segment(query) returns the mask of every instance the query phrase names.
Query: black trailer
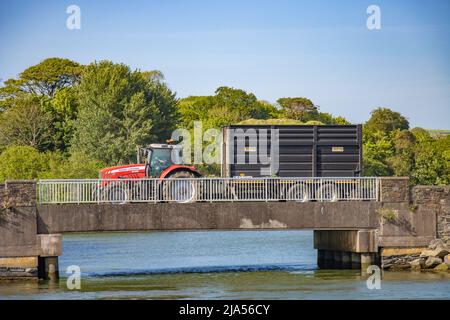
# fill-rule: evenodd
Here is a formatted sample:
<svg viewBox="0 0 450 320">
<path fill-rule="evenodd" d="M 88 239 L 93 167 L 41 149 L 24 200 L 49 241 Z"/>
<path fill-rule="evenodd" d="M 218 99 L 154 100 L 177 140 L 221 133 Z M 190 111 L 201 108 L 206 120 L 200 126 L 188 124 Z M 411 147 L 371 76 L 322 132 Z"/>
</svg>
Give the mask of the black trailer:
<svg viewBox="0 0 450 320">
<path fill-rule="evenodd" d="M 362 173 L 362 125 L 234 125 L 222 128 L 223 137 L 222 158 L 222 177 L 261 177 L 265 176 L 288 177 L 359 177 Z"/>
</svg>

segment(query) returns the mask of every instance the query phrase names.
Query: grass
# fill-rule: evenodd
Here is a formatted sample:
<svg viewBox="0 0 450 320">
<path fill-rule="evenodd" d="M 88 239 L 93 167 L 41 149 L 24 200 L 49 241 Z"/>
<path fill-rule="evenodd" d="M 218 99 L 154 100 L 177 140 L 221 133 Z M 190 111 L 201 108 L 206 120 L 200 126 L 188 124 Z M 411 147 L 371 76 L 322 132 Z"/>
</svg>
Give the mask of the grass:
<svg viewBox="0 0 450 320">
<path fill-rule="evenodd" d="M 430 135 L 436 138 L 445 136 L 450 135 L 450 130 L 448 129 L 443 130 L 439 129 L 431 129 L 427 131 L 431 134 Z"/>
<path fill-rule="evenodd" d="M 392 223 L 396 221 L 397 220 L 397 216 L 395 211 L 392 209 L 384 208 L 382 208 L 378 210 L 378 213 L 383 223 L 388 222 L 388 223 Z"/>
</svg>

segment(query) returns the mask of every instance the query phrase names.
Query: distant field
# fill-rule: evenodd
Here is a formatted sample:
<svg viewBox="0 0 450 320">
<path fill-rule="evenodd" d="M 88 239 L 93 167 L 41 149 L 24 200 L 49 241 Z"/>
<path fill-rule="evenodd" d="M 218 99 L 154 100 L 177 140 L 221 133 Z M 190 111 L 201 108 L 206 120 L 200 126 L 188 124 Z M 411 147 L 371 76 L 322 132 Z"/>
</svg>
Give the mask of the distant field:
<svg viewBox="0 0 450 320">
<path fill-rule="evenodd" d="M 450 130 L 428 130 L 433 137 L 445 136 L 450 135 Z"/>
</svg>

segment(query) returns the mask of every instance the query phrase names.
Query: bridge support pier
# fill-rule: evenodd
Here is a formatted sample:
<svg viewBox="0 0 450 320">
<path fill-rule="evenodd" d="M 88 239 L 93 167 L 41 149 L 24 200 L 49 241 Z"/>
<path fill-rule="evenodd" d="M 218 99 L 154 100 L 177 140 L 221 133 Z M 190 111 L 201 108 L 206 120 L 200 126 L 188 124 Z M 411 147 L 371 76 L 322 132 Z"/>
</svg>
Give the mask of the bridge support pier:
<svg viewBox="0 0 450 320">
<path fill-rule="evenodd" d="M 38 262 L 38 276 L 40 279 L 51 280 L 55 280 L 59 279 L 59 272 L 58 257 L 39 257 Z"/>
<path fill-rule="evenodd" d="M 361 267 L 361 256 L 360 254 L 355 252 L 351 252 L 351 269 L 360 269 Z"/>
<path fill-rule="evenodd" d="M 38 248 L 39 252 L 38 263 L 38 277 L 42 279 L 53 280 L 57 280 L 59 277 L 59 269 L 58 258 L 62 253 L 62 234 L 42 234 L 37 235 L 38 239 Z"/>
<path fill-rule="evenodd" d="M 342 269 L 351 269 L 351 253 L 346 251 L 345 252 L 341 252 L 342 256 Z"/>
<path fill-rule="evenodd" d="M 314 230 L 314 246 L 318 251 L 318 267 L 325 269 L 359 269 L 366 270 L 369 265 L 377 264 L 377 256 L 378 250 L 376 234 L 376 230 Z"/>
</svg>

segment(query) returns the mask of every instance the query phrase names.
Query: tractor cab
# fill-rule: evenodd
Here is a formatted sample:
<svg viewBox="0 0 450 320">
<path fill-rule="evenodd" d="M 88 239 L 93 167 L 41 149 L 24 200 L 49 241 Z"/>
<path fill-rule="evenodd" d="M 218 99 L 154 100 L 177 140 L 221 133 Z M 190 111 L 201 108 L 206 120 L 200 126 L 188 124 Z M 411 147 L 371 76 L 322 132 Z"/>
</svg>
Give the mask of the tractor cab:
<svg viewBox="0 0 450 320">
<path fill-rule="evenodd" d="M 147 147 L 140 149 L 143 156 L 145 156 L 146 161 L 145 172 L 147 177 L 156 178 L 160 177 L 165 170 L 174 165 L 182 165 L 182 147 L 178 145 L 162 144 L 152 144 Z"/>
</svg>

